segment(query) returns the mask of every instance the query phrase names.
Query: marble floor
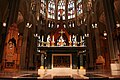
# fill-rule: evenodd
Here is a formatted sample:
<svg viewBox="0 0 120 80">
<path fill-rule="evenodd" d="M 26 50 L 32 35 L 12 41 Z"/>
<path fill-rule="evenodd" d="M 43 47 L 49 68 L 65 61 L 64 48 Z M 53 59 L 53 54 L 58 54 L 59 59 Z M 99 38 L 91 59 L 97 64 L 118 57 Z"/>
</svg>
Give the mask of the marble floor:
<svg viewBox="0 0 120 80">
<path fill-rule="evenodd" d="M 21 79 L 25 79 L 29 80 L 27 79 L 35 80 L 33 79 L 44 80 L 48 80 L 57 79 L 61 80 L 61 79 L 76 80 L 97 80 L 101 79 L 108 80 L 120 80 L 120 71 L 110 72 L 112 71 L 103 70 L 105 71 L 101 70 L 87 71 L 85 75 L 82 75 L 76 72 L 78 70 L 72 70 L 72 71 L 71 75 L 66 75 L 66 73 L 63 73 L 63 75 L 59 75 L 59 73 L 58 73 L 55 75 L 53 76 L 52 74 L 55 72 L 51 73 L 49 72 L 52 70 L 47 70 L 44 75 L 40 76 L 39 74 L 38 76 L 38 72 L 37 70 L 35 71 L 22 71 L 8 72 L 0 71 L 0 80 L 7 80 L 5 79 L 12 80 Z"/>
</svg>

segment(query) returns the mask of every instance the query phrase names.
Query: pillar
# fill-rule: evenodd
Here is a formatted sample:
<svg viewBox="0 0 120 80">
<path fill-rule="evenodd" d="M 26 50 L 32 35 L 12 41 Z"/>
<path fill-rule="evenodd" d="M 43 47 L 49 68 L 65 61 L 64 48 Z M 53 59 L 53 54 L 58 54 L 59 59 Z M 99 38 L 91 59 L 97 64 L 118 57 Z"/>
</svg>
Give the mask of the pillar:
<svg viewBox="0 0 120 80">
<path fill-rule="evenodd" d="M 27 68 L 26 64 L 25 60 L 26 62 L 26 56 L 27 46 L 27 42 L 28 32 L 28 28 L 26 27 L 25 26 L 23 38 L 22 49 L 20 57 L 20 69 L 26 69 Z"/>
<path fill-rule="evenodd" d="M 40 69 L 44 69 L 44 57 L 45 51 L 41 51 L 40 62 L 41 60 Z"/>
<path fill-rule="evenodd" d="M 42 52 L 41 57 L 41 66 L 44 66 L 44 54 Z"/>
<path fill-rule="evenodd" d="M 101 55 L 100 42 L 100 37 L 98 28 L 96 28 L 95 31 L 95 36 L 96 46 L 96 50 L 97 56 Z"/>
<path fill-rule="evenodd" d="M 2 61 L 2 57 L 3 49 L 3 34 L 2 36 L 3 32 L 2 34 L 3 30 L 2 32 L 3 25 L 2 27 L 2 22 L 0 22 L 0 63 Z M 1 20 L 0 19 L 0 21 L 1 21 Z"/>
<path fill-rule="evenodd" d="M 7 25 L 7 26 L 11 26 L 10 25 L 17 22 L 18 13 L 20 0 L 8 0 L 9 4 L 8 9 L 9 13 L 8 11 Z"/>
<path fill-rule="evenodd" d="M 20 70 L 20 61 L 21 49 L 23 36 L 21 35 L 19 35 L 18 40 L 17 46 L 18 50 L 17 48 L 17 55 L 18 53 L 17 58 L 17 65 Z"/>
<path fill-rule="evenodd" d="M 87 56 L 86 54 L 87 60 L 88 69 L 89 67 L 90 69 L 94 67 L 93 57 L 93 53 L 92 40 L 92 36 L 90 35 L 87 39 L 86 37 L 87 47 L 87 54 L 86 52 Z"/>
<path fill-rule="evenodd" d="M 116 55 L 115 53 L 115 58 L 118 58 L 119 50 L 118 45 L 119 45 L 117 41 L 117 36 L 114 40 L 114 46 L 115 50 L 114 48 Z"/>
<path fill-rule="evenodd" d="M 84 67 L 83 58 L 83 51 L 79 51 L 78 54 L 78 61 L 79 59 L 78 64 L 78 68 L 83 67 Z"/>
<path fill-rule="evenodd" d="M 114 5 L 114 1 L 112 0 L 103 0 L 104 12 L 105 12 L 106 24 L 107 27 L 106 28 L 108 35 L 108 44 L 110 56 L 111 59 L 114 59 L 115 57 L 114 48 L 113 41 L 113 37 L 112 33 L 115 27 L 115 23 L 114 12 L 114 7 L 113 9 Z"/>
<path fill-rule="evenodd" d="M 30 68 L 34 68 L 35 67 L 34 64 L 34 60 L 35 60 L 33 55 L 36 55 L 37 47 L 37 45 L 35 45 L 37 40 L 36 41 L 35 37 L 31 36 L 30 40 L 31 40 L 29 44 L 30 44 L 29 55 L 29 66 Z M 31 35 L 32 35 L 32 34 L 31 33 Z M 34 45 L 34 46 L 33 47 L 33 45 Z"/>
<path fill-rule="evenodd" d="M 83 66 L 83 54 L 82 53 L 78 56 L 80 56 L 80 66 Z"/>
</svg>

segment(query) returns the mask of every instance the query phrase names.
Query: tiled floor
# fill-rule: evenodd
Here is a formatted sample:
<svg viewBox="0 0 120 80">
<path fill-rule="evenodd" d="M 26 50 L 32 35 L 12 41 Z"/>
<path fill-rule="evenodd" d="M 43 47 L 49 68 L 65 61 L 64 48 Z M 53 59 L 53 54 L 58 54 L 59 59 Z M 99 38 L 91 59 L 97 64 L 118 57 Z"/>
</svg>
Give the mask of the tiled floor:
<svg viewBox="0 0 120 80">
<path fill-rule="evenodd" d="M 48 79 L 64 79 L 64 78 L 68 79 L 72 79 L 79 80 L 77 79 L 81 80 L 85 79 L 86 80 L 91 79 L 89 80 L 93 79 L 97 79 L 95 80 L 100 79 L 105 79 L 106 80 L 107 79 L 114 80 L 112 79 L 117 80 L 115 79 L 120 80 L 120 71 L 116 71 L 115 74 L 111 73 L 111 71 L 104 71 L 106 70 L 102 71 L 97 70 L 93 71 L 87 71 L 86 75 L 82 75 L 78 74 L 75 70 L 72 72 L 70 76 L 65 74 L 64 74 L 61 76 L 58 75 L 52 76 L 52 73 L 49 73 L 50 70 L 49 70 L 45 73 L 46 74 L 42 76 L 42 77 L 38 75 L 37 71 L 24 71 L 10 72 L 5 72 L 1 71 L 0 74 L 0 80 L 9 79 L 7 80 L 12 79 L 39 79 L 43 80 Z"/>
</svg>

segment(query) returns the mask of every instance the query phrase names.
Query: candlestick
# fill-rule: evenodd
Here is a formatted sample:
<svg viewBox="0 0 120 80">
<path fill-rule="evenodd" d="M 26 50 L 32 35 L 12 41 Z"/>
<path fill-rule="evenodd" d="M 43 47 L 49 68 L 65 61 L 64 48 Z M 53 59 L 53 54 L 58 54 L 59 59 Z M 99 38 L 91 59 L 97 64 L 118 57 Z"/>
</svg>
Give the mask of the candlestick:
<svg viewBox="0 0 120 80">
<path fill-rule="evenodd" d="M 72 46 L 71 35 L 69 37 L 69 46 Z"/>
<path fill-rule="evenodd" d="M 70 43 L 71 41 L 71 34 L 70 36 Z"/>
<path fill-rule="evenodd" d="M 52 45 L 53 47 L 55 42 L 54 39 L 54 34 L 52 37 Z"/>
<path fill-rule="evenodd" d="M 83 43 L 82 39 L 82 36 L 80 36 L 80 46 L 82 46 L 82 41 Z"/>
<path fill-rule="evenodd" d="M 50 35 L 48 35 L 47 40 L 47 42 L 46 46 L 50 46 Z"/>
<path fill-rule="evenodd" d="M 44 38 L 43 34 L 42 37 L 42 43 L 44 39 Z"/>
<path fill-rule="evenodd" d="M 50 42 L 50 35 L 48 35 L 47 40 L 47 42 Z"/>
<path fill-rule="evenodd" d="M 53 43 L 54 41 L 54 34 L 53 36 Z"/>
<path fill-rule="evenodd" d="M 82 42 L 82 36 L 80 36 L 80 42 Z"/>
<path fill-rule="evenodd" d="M 81 41 L 82 43 L 82 36 L 80 36 Z"/>
<path fill-rule="evenodd" d="M 42 42 L 41 46 L 44 46 L 44 36 L 42 34 Z"/>
<path fill-rule="evenodd" d="M 83 36 L 83 41 L 85 38 L 85 36 Z"/>
<path fill-rule="evenodd" d="M 76 35 L 74 36 L 75 38 L 75 43 L 76 41 Z"/>
</svg>

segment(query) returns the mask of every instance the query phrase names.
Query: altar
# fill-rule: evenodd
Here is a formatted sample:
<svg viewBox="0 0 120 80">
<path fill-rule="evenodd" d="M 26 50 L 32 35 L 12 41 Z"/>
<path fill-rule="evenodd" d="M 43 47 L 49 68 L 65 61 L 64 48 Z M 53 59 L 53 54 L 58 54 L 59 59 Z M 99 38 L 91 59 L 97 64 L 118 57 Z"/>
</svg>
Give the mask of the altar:
<svg viewBox="0 0 120 80">
<path fill-rule="evenodd" d="M 83 56 L 82 50 L 83 51 L 87 50 L 86 49 L 86 47 L 82 47 L 78 46 L 74 47 L 66 46 L 60 47 L 56 46 L 52 47 L 47 47 L 43 46 L 45 47 L 39 47 L 40 51 L 38 59 L 41 59 L 39 60 L 41 61 L 37 62 L 41 64 L 37 67 L 39 68 L 40 66 L 44 66 L 44 68 L 46 67 L 47 69 L 60 68 L 67 68 L 76 69 L 80 67 L 80 65 L 84 65 L 82 64 L 86 61 L 82 59 L 84 58 L 80 58 L 81 54 Z"/>
<path fill-rule="evenodd" d="M 52 68 L 71 68 L 72 70 L 72 55 L 70 54 L 52 54 Z"/>
<path fill-rule="evenodd" d="M 45 39 L 44 35 L 40 36 L 38 36 L 38 41 L 37 46 L 38 56 L 37 56 L 39 60 L 39 62 L 37 62 L 41 65 L 38 65 L 38 68 L 42 66 L 44 68 L 46 67 L 48 69 L 61 68 L 65 68 L 76 69 L 80 67 L 80 65 L 83 65 L 83 61 L 85 62 L 85 60 L 83 60 L 83 54 L 86 52 L 85 37 L 86 36 L 79 36 L 79 39 L 76 38 L 78 38 L 77 35 L 72 35 L 68 34 L 68 33 L 65 28 L 59 28 L 55 31 L 57 32 L 52 33 L 48 35 L 47 34 L 46 42 Z"/>
</svg>

